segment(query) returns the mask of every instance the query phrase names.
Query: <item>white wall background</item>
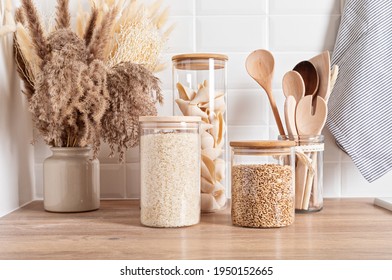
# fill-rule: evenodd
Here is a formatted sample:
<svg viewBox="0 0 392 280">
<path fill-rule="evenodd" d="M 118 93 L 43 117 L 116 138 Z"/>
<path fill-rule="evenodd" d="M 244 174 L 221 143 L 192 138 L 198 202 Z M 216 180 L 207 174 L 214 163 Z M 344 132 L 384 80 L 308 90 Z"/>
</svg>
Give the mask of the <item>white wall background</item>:
<svg viewBox="0 0 392 280">
<path fill-rule="evenodd" d="M 276 65 L 273 89 L 281 114 L 284 99 L 281 87 L 281 80 L 285 72 L 291 69 L 299 61 L 308 59 L 324 50 L 332 51 L 344 4 L 341 0 L 178 0 L 164 0 L 164 4 L 171 7 L 170 21 L 178 24 L 171 37 L 163 57 L 169 67 L 159 75 L 166 98 L 165 105 L 159 109 L 160 115 L 172 115 L 172 95 L 171 57 L 175 54 L 193 52 L 213 52 L 224 53 L 229 56 L 228 77 L 228 109 L 229 140 L 242 139 L 276 139 L 278 134 L 266 95 L 247 74 L 244 65 L 245 59 L 251 51 L 261 48 L 269 49 L 274 54 Z M 324 168 L 324 191 L 326 197 L 392 196 L 392 173 L 371 184 L 367 183 L 359 173 L 349 157 L 339 150 L 329 132 L 325 129 L 326 145 Z M 99 157 L 101 164 L 101 190 L 102 198 L 137 198 L 139 194 L 139 164 L 138 147 L 127 152 L 126 164 L 118 164 L 116 159 L 107 158 L 108 150 L 105 145 Z M 35 154 L 36 198 L 42 198 L 42 161 L 51 154 L 48 148 L 41 142 L 34 147 Z M 49 10 L 54 4 L 47 2 L 41 6 Z M 152 2 L 152 0 L 140 0 L 146 2 Z"/>
<path fill-rule="evenodd" d="M 33 146 L 29 143 L 32 139 L 32 132 L 31 117 L 27 110 L 27 105 L 24 97 L 20 90 L 19 82 L 13 60 L 12 34 L 0 38 L 0 217 L 13 210 L 32 200 L 34 196 L 35 179 L 34 176 L 34 151 Z M 5 1 L 1 0 L 0 7 L 4 7 Z M 0 17 L 0 26 L 4 23 L 4 19 Z"/>
</svg>

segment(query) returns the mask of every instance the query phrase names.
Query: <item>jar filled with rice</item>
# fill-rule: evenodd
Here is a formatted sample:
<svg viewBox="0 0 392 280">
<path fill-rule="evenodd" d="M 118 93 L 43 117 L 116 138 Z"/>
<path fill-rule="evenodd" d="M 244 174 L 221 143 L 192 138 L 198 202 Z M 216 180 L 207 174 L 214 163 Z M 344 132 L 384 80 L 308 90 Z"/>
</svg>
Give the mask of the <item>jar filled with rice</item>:
<svg viewBox="0 0 392 280">
<path fill-rule="evenodd" d="M 200 117 L 140 117 L 140 155 L 141 189 L 141 223 L 146 226 L 155 227 L 180 227 L 194 225 L 200 222 L 200 156 L 200 140 L 199 127 L 201 121 Z"/>
</svg>

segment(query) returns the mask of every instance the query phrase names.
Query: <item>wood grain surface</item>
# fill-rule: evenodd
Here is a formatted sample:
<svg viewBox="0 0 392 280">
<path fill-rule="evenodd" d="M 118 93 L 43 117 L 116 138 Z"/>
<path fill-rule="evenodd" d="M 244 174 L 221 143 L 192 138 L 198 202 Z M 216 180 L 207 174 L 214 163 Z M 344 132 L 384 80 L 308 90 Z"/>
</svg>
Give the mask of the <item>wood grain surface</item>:
<svg viewBox="0 0 392 280">
<path fill-rule="evenodd" d="M 139 201 L 102 201 L 100 210 L 91 212 L 68 214 L 60 214 L 44 212 L 42 201 L 36 201 L 0 219 L 0 259 L 180 259 L 392 259 L 392 213 L 373 205 L 373 199 L 327 199 L 321 212 L 309 214 L 296 214 L 296 222 L 287 228 L 258 229 L 235 227 L 231 225 L 229 209 L 219 213 L 202 215 L 200 224 L 185 228 L 148 228 L 141 225 L 139 219 Z"/>
</svg>

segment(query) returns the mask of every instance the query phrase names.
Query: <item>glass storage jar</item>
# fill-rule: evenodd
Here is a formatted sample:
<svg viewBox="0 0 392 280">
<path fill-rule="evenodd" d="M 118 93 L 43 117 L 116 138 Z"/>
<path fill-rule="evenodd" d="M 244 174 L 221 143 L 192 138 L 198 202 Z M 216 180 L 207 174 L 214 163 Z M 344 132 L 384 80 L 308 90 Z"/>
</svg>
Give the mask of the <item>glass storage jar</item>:
<svg viewBox="0 0 392 280">
<path fill-rule="evenodd" d="M 290 225 L 294 222 L 295 208 L 295 194 L 294 155 L 295 141 L 265 141 L 242 141 L 230 142 L 231 148 L 231 216 L 233 225 L 248 227 L 264 228 L 281 227 Z"/>
<path fill-rule="evenodd" d="M 324 142 L 324 135 L 310 135 L 290 136 L 284 135 L 286 136 L 279 136 L 279 139 L 288 140 L 292 140 L 296 142 L 296 161 L 295 165 L 296 171 L 296 187 L 295 198 L 296 212 L 313 212 L 322 210 L 323 206 L 323 164 Z"/>
<path fill-rule="evenodd" d="M 227 188 L 227 161 L 228 157 L 226 125 L 227 93 L 227 64 L 228 56 L 220 54 L 198 53 L 177 55 L 172 58 L 173 64 L 174 115 L 197 116 L 202 118 L 201 133 L 201 192 L 202 212 L 212 212 L 225 208 L 227 200 L 226 196 Z"/>
<path fill-rule="evenodd" d="M 140 157 L 141 191 L 141 223 L 146 226 L 157 227 L 180 227 L 193 225 L 199 223 L 200 217 L 200 142 L 199 126 L 201 121 L 199 117 L 146 117 L 139 117 L 140 125 Z"/>
</svg>

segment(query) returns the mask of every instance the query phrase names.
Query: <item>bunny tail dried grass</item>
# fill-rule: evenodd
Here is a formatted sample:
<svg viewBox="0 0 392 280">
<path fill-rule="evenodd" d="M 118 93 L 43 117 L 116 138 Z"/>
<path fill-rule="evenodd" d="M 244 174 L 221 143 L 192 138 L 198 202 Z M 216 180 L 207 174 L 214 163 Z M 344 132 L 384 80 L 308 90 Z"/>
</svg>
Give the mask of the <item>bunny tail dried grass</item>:
<svg viewBox="0 0 392 280">
<path fill-rule="evenodd" d="M 61 29 L 64 28 L 69 28 L 70 26 L 70 21 L 69 4 L 69 0 L 58 0 L 56 10 L 56 25 L 55 30 Z"/>
<path fill-rule="evenodd" d="M 105 15 L 99 28 L 97 28 L 89 45 L 89 62 L 95 59 L 99 59 L 105 61 L 106 59 L 105 54 L 111 38 L 112 28 L 114 24 L 118 11 L 119 10 L 115 7 L 109 11 L 107 15 Z"/>
<path fill-rule="evenodd" d="M 117 65 L 108 73 L 107 82 L 110 98 L 109 100 L 110 104 L 108 109 L 102 119 L 102 132 L 103 140 L 108 143 L 113 154 L 116 149 L 119 154 L 119 160 L 123 162 L 125 150 L 138 144 L 139 136 L 138 116 L 157 115 L 156 102 L 162 103 L 163 99 L 159 85 L 159 80 L 151 74 L 151 72 L 141 65 L 125 62 Z M 151 95 L 155 91 L 155 96 Z"/>
<path fill-rule="evenodd" d="M 149 70 L 153 71 L 159 63 L 159 57 L 166 41 L 162 36 L 159 31 L 149 17 L 145 9 L 140 9 L 133 18 L 130 18 L 122 24 L 118 31 L 114 34 L 112 41 L 111 51 L 108 62 L 111 67 L 119 63 L 128 61 L 133 63 L 142 64 Z"/>
<path fill-rule="evenodd" d="M 159 0 L 148 6 L 139 3 L 138 1 L 127 1 L 121 11 L 121 17 L 116 23 L 114 30 L 114 35 L 111 40 L 108 63 L 110 67 L 122 62 L 130 62 L 144 65 L 150 71 L 154 71 L 164 68 L 164 64 L 160 63 L 160 55 L 163 50 L 169 35 L 174 28 L 174 24 L 165 31 L 163 28 L 167 21 L 169 10 L 167 9 L 161 10 L 162 1 Z"/>
<path fill-rule="evenodd" d="M 91 15 L 86 27 L 83 38 L 84 38 L 86 46 L 89 46 L 92 38 L 94 34 L 94 31 L 96 26 L 98 15 L 98 11 L 96 7 L 93 7 L 92 10 Z"/>
<path fill-rule="evenodd" d="M 26 17 L 27 24 L 29 29 L 33 44 L 35 51 L 43 61 L 48 52 L 46 39 L 44 34 L 44 30 L 41 24 L 41 21 L 37 10 L 31 0 L 22 0 L 22 6 L 24 14 Z"/>
</svg>

